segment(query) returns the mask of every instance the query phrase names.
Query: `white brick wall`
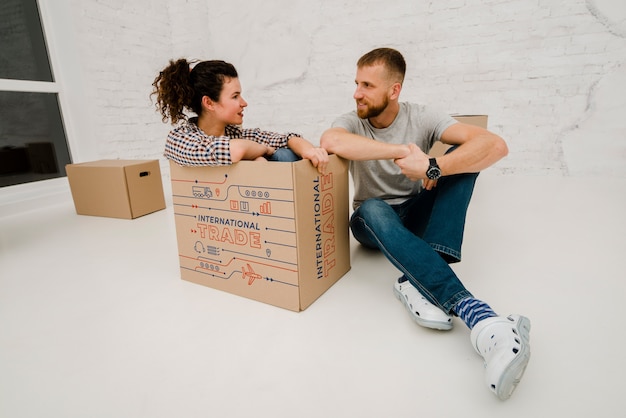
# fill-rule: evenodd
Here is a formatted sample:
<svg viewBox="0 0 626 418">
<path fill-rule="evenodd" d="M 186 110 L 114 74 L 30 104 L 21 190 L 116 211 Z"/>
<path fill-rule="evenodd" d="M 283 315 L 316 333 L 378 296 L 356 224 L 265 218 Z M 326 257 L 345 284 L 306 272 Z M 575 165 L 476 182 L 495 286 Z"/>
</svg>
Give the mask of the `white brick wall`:
<svg viewBox="0 0 626 418">
<path fill-rule="evenodd" d="M 626 88 L 626 3 L 613 0 L 458 0 L 437 2 L 414 0 L 343 0 L 266 0 L 262 2 L 199 0 L 134 0 L 71 0 L 86 88 L 85 93 L 101 158 L 129 158 L 160 157 L 168 125 L 162 123 L 149 99 L 152 79 L 170 58 L 226 59 L 237 66 L 249 106 L 244 124 L 283 131 L 296 129 L 315 143 L 337 115 L 354 108 L 352 98 L 355 63 L 359 56 L 377 46 L 392 46 L 403 52 L 409 66 L 402 99 L 436 104 L 451 113 L 485 113 L 490 115 L 490 128 L 507 140 L 511 153 L 494 168 L 503 173 L 626 176 L 626 125 L 622 121 L 626 103 L 621 94 Z"/>
</svg>

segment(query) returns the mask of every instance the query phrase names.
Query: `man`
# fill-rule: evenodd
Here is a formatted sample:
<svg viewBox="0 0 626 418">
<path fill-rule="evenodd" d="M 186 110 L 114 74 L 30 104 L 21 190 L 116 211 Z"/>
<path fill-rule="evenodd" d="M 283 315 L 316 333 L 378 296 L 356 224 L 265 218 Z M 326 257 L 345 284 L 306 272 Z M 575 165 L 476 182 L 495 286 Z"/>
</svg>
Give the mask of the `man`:
<svg viewBox="0 0 626 418">
<path fill-rule="evenodd" d="M 508 399 L 521 379 L 530 357 L 529 335 L 530 319 L 520 315 L 498 316 L 488 304 L 475 298 L 463 285 L 448 264 L 460 261 L 465 218 L 478 172 L 490 166 L 505 156 L 509 150 L 502 138 L 482 128 L 456 122 L 452 117 L 428 107 L 399 101 L 406 68 L 405 60 L 397 50 L 380 47 L 364 55 L 357 64 L 355 100 L 358 109 L 338 118 L 322 136 L 321 145 L 329 152 L 350 160 L 350 169 L 354 182 L 354 211 L 350 220 L 350 227 L 355 238 L 364 246 L 379 249 L 404 275 L 394 283 L 394 293 L 404 304 L 415 321 L 421 326 L 442 330 L 452 329 L 452 314 L 460 317 L 471 330 L 470 338 L 474 348 L 484 359 L 487 386 L 501 399 Z M 443 157 L 431 158 L 426 154 L 437 140 L 453 146 Z"/>
</svg>

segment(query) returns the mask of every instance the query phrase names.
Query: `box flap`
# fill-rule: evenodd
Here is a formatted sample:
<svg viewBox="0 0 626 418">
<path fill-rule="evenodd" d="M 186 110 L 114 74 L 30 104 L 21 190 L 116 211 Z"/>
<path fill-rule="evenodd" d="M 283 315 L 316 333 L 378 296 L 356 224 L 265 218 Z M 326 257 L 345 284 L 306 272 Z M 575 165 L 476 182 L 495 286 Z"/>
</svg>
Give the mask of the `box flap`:
<svg viewBox="0 0 626 418">
<path fill-rule="evenodd" d="M 87 162 L 72 164 L 73 166 L 86 167 L 124 167 L 136 165 L 140 165 L 157 160 L 135 160 L 113 159 L 104 159 L 100 160 L 92 161 Z"/>
<path fill-rule="evenodd" d="M 465 115 L 455 114 L 450 116 L 454 117 L 453 118 L 460 122 L 481 127 L 487 130 L 488 122 L 488 115 Z"/>
</svg>

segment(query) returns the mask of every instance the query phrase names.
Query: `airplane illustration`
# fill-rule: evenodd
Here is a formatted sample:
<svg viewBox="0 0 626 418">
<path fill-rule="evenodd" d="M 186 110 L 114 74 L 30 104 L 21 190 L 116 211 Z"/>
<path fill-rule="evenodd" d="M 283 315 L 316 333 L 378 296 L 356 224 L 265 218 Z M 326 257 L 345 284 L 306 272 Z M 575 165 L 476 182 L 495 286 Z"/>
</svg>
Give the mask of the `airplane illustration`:
<svg viewBox="0 0 626 418">
<path fill-rule="evenodd" d="M 242 274 L 243 272 L 242 278 L 248 278 L 248 285 L 252 285 L 255 280 L 258 279 L 262 279 L 262 276 L 254 272 L 254 271 L 250 264 L 247 263 L 248 271 L 246 271 L 245 267 L 242 266 Z"/>
</svg>

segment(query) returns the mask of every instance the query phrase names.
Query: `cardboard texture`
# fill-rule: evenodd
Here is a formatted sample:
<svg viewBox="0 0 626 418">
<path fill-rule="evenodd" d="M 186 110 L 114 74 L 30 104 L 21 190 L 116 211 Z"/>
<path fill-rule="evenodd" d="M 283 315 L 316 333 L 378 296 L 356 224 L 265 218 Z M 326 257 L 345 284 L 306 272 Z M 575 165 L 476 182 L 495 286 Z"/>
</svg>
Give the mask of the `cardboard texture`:
<svg viewBox="0 0 626 418">
<path fill-rule="evenodd" d="M 86 215 L 129 219 L 133 219 L 165 208 L 165 203 L 160 166 L 158 160 L 100 160 L 91 162 L 66 165 L 66 170 L 77 214 Z"/>
<path fill-rule="evenodd" d="M 462 123 L 474 125 L 487 129 L 488 115 L 452 115 L 453 118 Z M 436 157 L 443 155 L 447 150 L 451 146 L 437 141 L 430 150 L 429 155 Z"/>
<path fill-rule="evenodd" d="M 294 311 L 304 310 L 346 273 L 350 268 L 348 217 L 348 178 L 347 163 L 336 156 L 331 156 L 328 173 L 321 176 L 308 160 L 291 163 L 279 162 L 242 161 L 229 166 L 211 167 L 182 167 L 170 161 L 173 202 L 179 254 L 181 278 L 185 280 Z"/>
</svg>

